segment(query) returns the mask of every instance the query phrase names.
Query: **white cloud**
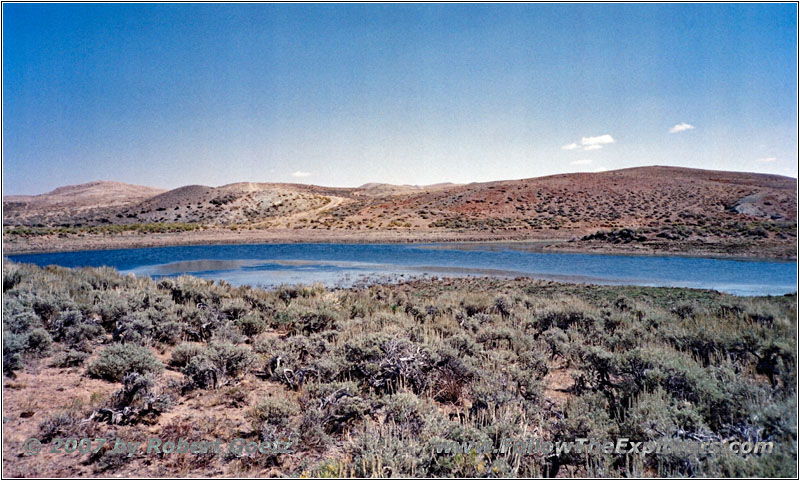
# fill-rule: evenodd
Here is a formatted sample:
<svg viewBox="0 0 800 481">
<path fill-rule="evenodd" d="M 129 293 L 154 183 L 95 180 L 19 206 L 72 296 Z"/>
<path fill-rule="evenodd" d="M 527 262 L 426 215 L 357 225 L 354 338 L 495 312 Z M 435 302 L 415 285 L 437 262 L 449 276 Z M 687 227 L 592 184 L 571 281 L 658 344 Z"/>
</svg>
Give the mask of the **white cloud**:
<svg viewBox="0 0 800 481">
<path fill-rule="evenodd" d="M 761 158 L 757 159 L 757 162 L 762 162 L 764 163 L 773 162 L 777 159 L 774 157 L 767 157 L 765 158 Z"/>
<path fill-rule="evenodd" d="M 573 150 L 590 151 L 602 149 L 604 145 L 610 144 L 615 142 L 615 138 L 608 134 L 591 137 L 582 137 L 580 143 L 571 143 L 563 146 L 562 149 L 567 150 Z"/>
<path fill-rule="evenodd" d="M 696 128 L 692 125 L 684 122 L 677 124 L 671 128 L 670 127 L 669 133 L 677 133 Z"/>
<path fill-rule="evenodd" d="M 310 172 L 299 171 L 295 171 L 295 172 L 291 174 L 291 176 L 297 178 L 301 178 L 308 177 L 312 175 Z"/>
<path fill-rule="evenodd" d="M 575 160 L 568 163 L 571 165 L 588 165 L 592 163 L 594 161 L 591 159 L 581 159 L 579 160 Z"/>
<path fill-rule="evenodd" d="M 601 136 L 589 137 L 582 137 L 581 142 L 582 146 L 589 146 L 609 144 L 616 142 L 611 135 L 606 134 Z"/>
</svg>

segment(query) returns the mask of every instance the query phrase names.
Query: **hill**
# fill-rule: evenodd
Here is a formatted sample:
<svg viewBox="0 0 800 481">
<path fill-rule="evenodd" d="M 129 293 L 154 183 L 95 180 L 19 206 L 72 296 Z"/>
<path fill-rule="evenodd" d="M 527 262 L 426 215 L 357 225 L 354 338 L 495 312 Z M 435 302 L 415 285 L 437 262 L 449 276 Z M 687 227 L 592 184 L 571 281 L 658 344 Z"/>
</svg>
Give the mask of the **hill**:
<svg viewBox="0 0 800 481">
<path fill-rule="evenodd" d="M 60 187 L 44 194 L 8 196 L 3 198 L 4 225 L 44 225 L 73 224 L 89 218 L 96 222 L 110 213 L 141 202 L 165 191 L 161 189 L 110 181 L 96 181 L 83 184 Z"/>
<path fill-rule="evenodd" d="M 413 240 L 424 234 L 494 237 L 501 239 L 574 239 L 573 243 L 561 248 L 601 249 L 613 243 L 614 249 L 642 247 L 658 251 L 660 244 L 698 243 L 704 245 L 745 242 L 749 245 L 781 245 L 793 251 L 796 240 L 797 179 L 773 175 L 652 166 L 597 173 L 574 173 L 535 178 L 467 184 L 439 184 L 432 186 L 397 186 L 386 184 L 368 184 L 355 188 L 335 188 L 300 184 L 238 183 L 217 187 L 191 185 L 168 191 L 119 183 L 99 182 L 61 188 L 39 196 L 18 196 L 3 198 L 5 233 L 32 233 L 15 227 L 48 229 L 53 227 L 86 228 L 101 226 L 134 226 L 144 224 L 192 224 L 208 229 L 242 229 L 264 231 L 323 231 L 338 235 L 349 233 L 356 239 L 390 232 L 395 239 Z"/>
</svg>

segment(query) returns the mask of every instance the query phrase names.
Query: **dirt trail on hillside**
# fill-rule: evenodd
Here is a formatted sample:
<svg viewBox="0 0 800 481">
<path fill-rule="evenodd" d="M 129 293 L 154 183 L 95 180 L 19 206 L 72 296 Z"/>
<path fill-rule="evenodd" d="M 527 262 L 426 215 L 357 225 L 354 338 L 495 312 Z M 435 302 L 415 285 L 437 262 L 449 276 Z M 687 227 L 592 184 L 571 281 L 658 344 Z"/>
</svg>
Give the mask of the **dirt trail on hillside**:
<svg viewBox="0 0 800 481">
<path fill-rule="evenodd" d="M 325 197 L 331 201 L 317 208 L 299 212 L 285 216 L 279 220 L 282 224 L 293 223 L 302 219 L 308 219 L 326 210 L 338 207 L 349 199 L 333 196 L 327 196 Z"/>
</svg>

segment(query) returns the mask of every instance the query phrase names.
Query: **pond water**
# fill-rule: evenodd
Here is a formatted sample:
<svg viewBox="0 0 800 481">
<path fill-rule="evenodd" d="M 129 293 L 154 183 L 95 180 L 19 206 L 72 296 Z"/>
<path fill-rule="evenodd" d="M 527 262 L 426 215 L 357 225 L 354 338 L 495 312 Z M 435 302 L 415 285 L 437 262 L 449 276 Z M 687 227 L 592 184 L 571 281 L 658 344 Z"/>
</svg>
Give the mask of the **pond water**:
<svg viewBox="0 0 800 481">
<path fill-rule="evenodd" d="M 7 256 L 13 261 L 33 263 L 41 266 L 53 264 L 66 267 L 109 266 L 124 272 L 156 278 L 186 274 L 214 280 L 223 279 L 235 285 L 243 284 L 270 287 L 286 283 L 308 283 L 321 282 L 334 288 L 423 277 L 487 276 L 504 277 L 528 276 L 532 278 L 583 283 L 704 288 L 740 295 L 780 295 L 797 291 L 797 262 L 658 256 L 638 256 L 532 252 L 523 248 L 488 243 L 464 245 L 452 244 L 273 244 L 185 246 L 18 255 Z"/>
</svg>

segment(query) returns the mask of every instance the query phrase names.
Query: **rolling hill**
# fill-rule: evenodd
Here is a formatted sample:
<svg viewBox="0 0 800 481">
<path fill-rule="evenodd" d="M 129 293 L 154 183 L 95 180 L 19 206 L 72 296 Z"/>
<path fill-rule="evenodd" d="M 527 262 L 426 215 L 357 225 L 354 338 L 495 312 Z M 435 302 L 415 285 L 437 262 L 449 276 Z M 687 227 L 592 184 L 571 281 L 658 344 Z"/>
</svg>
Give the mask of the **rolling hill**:
<svg viewBox="0 0 800 481">
<path fill-rule="evenodd" d="M 141 224 L 193 224 L 207 229 L 318 230 L 343 233 L 394 232 L 411 238 L 422 232 L 495 234 L 505 239 L 575 239 L 586 244 L 619 244 L 672 241 L 713 243 L 745 240 L 756 243 L 796 244 L 797 179 L 773 175 L 652 166 L 597 173 L 574 173 L 527 179 L 465 184 L 439 184 L 432 186 L 397 186 L 386 184 L 368 184 L 355 188 L 337 188 L 298 184 L 258 183 L 243 182 L 216 187 L 192 185 L 167 191 L 115 182 L 100 182 L 64 187 L 38 196 L 16 196 L 3 198 L 3 221 L 7 235 L 17 227 L 45 229 L 59 227 L 80 228 L 111 225 L 133 226 Z"/>
</svg>

